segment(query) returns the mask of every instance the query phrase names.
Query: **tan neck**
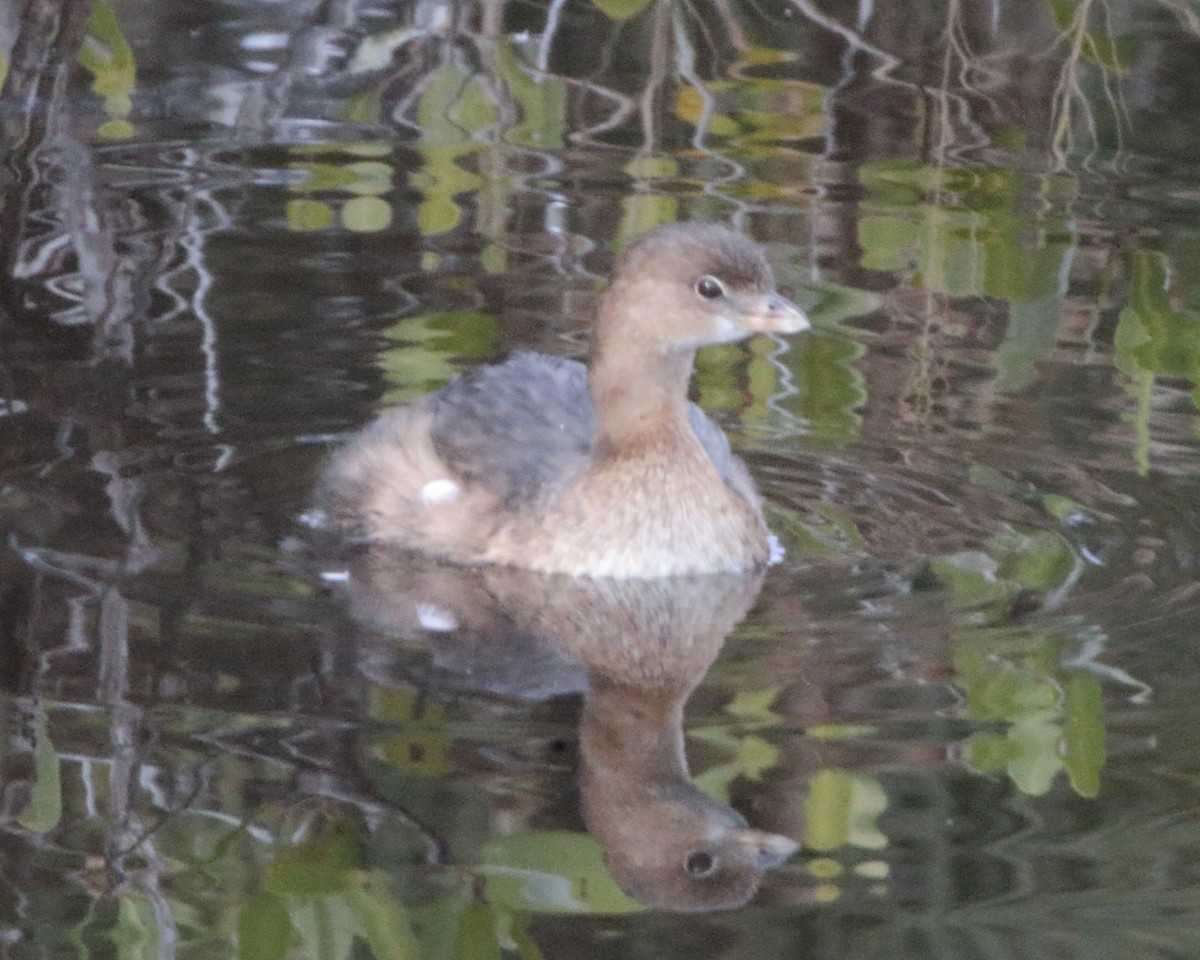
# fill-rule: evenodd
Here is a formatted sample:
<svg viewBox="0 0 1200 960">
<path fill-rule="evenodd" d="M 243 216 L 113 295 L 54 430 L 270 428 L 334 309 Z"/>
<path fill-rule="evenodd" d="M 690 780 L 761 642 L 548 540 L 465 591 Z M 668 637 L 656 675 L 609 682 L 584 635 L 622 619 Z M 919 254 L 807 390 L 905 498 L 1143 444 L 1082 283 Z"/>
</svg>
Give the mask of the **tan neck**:
<svg viewBox="0 0 1200 960">
<path fill-rule="evenodd" d="M 688 426 L 687 392 L 696 350 L 682 346 L 666 346 L 659 340 L 640 335 L 636 316 L 622 316 L 619 308 L 606 303 L 599 323 L 600 333 L 589 368 L 589 389 L 595 409 L 597 448 L 601 453 L 639 448 L 648 437 Z"/>
<path fill-rule="evenodd" d="M 689 782 L 684 748 L 683 711 L 689 690 L 673 692 L 651 691 L 620 685 L 594 674 L 590 677 L 581 724 L 581 743 L 585 780 L 597 785 L 602 793 L 612 789 L 633 794 L 666 783 Z"/>
</svg>

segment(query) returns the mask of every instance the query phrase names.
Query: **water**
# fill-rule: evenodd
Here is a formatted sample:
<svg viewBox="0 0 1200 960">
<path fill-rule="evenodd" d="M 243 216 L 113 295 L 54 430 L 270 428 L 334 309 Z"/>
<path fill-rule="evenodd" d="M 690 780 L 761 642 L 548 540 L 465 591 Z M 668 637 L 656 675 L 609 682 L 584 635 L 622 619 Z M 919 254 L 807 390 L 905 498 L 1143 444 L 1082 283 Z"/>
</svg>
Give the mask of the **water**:
<svg viewBox="0 0 1200 960">
<path fill-rule="evenodd" d="M 477 3 L 119 3 L 15 39 L 20 2 L 0 12 L 4 64 L 0 338 L 0 956 L 324 958 L 489 956 L 1176 957 L 1200 954 L 1194 628 L 1200 519 L 1200 137 L 1197 11 L 1190 2 L 818 4 Z M 465 577 L 384 559 L 331 556 L 300 520 L 328 451 L 378 412 L 518 347 L 582 358 L 597 296 L 617 250 L 643 229 L 668 220 L 727 220 L 766 244 L 782 286 L 814 314 L 813 334 L 704 350 L 694 389 L 756 474 L 787 558 L 758 582 L 609 593 L 500 575 Z M 654 797 L 668 796 L 723 832 L 737 823 L 804 842 L 801 852 L 694 917 L 663 909 L 668 883 L 623 872 L 609 785 L 640 787 L 635 852 L 681 859 Z M 588 738 L 627 718 L 630 703 L 650 712 L 614 754 Z M 691 781 L 671 751 L 683 723 Z"/>
</svg>

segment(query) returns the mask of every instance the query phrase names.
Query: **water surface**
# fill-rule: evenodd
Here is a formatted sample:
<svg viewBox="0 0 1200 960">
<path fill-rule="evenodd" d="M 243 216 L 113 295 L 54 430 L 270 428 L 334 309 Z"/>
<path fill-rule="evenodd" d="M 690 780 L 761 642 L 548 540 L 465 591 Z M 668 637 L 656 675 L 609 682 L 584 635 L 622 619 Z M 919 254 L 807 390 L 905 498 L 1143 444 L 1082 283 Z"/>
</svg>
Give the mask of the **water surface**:
<svg viewBox="0 0 1200 960">
<path fill-rule="evenodd" d="M 1180 957 L 1200 953 L 1197 613 L 1200 534 L 1200 12 L 1187 0 L 877 4 L 837 2 L 228 3 L 103 0 L 39 21 L 57 5 L 39 0 L 0 12 L 0 252 L 0 957 L 284 957 Z M 518 347 L 583 358 L 597 296 L 619 250 L 643 230 L 674 219 L 730 222 L 766 246 L 781 285 L 815 317 L 811 335 L 710 348 L 700 353 L 694 396 L 722 424 L 760 482 L 787 559 L 698 625 L 680 614 L 656 652 L 633 640 L 645 601 L 444 580 L 403 566 L 355 567 L 325 553 L 301 521 L 323 458 L 376 414 Z M 755 882 L 748 905 L 688 917 L 632 899 L 607 870 L 578 785 L 588 675 L 629 680 L 681 704 L 695 806 L 804 843 L 799 854 Z"/>
</svg>

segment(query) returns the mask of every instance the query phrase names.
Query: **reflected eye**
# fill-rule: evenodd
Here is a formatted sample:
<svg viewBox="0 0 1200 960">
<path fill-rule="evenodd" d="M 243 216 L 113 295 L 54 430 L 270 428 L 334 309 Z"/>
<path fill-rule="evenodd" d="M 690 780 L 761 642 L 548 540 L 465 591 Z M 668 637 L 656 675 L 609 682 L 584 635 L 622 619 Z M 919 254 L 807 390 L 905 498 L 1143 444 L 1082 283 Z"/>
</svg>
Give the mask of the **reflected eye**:
<svg viewBox="0 0 1200 960">
<path fill-rule="evenodd" d="M 695 288 L 697 293 L 704 299 L 715 299 L 725 295 L 725 290 L 724 285 L 717 279 L 710 275 L 705 275 L 696 282 Z"/>
<path fill-rule="evenodd" d="M 693 851 L 687 855 L 684 866 L 688 875 L 697 878 L 701 878 L 711 874 L 716 867 L 716 861 L 714 857 L 705 851 Z"/>
</svg>

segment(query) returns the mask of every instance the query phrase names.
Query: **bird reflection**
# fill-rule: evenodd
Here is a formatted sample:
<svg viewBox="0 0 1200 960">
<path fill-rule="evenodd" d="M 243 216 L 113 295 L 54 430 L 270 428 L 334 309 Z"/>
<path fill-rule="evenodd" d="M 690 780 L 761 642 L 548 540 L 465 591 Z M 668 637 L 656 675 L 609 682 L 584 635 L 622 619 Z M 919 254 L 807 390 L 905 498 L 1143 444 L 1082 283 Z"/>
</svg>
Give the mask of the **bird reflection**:
<svg viewBox="0 0 1200 960">
<path fill-rule="evenodd" d="M 429 630 L 435 664 L 463 687 L 498 696 L 535 699 L 584 690 L 580 732 L 582 813 L 590 834 L 601 844 L 609 873 L 629 895 L 650 906 L 677 911 L 727 910 L 745 904 L 755 893 L 766 871 L 781 864 L 799 848 L 794 839 L 751 828 L 739 813 L 700 790 L 690 779 L 684 750 L 683 705 L 715 659 L 726 636 L 746 613 L 760 590 L 762 573 L 639 580 L 580 579 L 501 568 L 463 569 L 399 553 L 372 550 L 356 555 L 349 566 L 348 597 L 354 616 L 371 626 L 396 635 Z"/>
</svg>

